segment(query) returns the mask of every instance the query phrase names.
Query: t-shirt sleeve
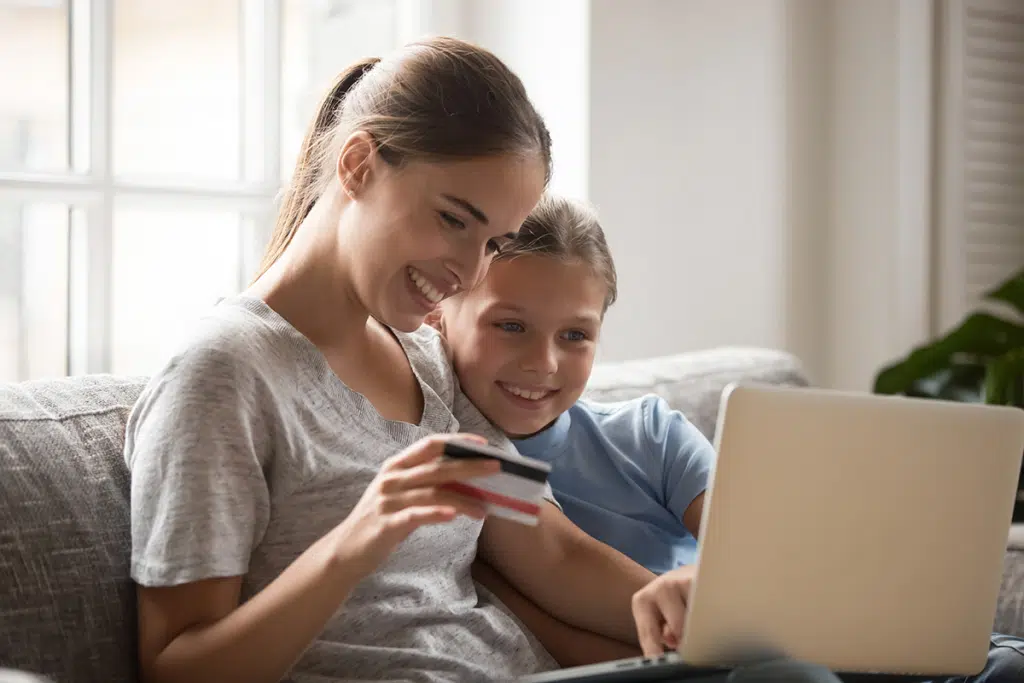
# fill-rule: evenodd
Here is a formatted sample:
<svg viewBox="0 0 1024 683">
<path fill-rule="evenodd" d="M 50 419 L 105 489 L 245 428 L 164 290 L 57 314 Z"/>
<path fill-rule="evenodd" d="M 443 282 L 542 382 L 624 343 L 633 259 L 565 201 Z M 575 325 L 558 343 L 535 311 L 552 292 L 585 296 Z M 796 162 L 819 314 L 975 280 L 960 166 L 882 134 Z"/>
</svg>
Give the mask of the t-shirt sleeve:
<svg viewBox="0 0 1024 683">
<path fill-rule="evenodd" d="M 269 494 L 264 468 L 269 451 L 268 428 L 260 406 L 266 404 L 265 387 L 246 359 L 224 352 L 197 347 L 178 356 L 153 377 L 133 409 L 126 428 L 125 457 L 130 473 L 132 553 L 130 574 L 137 583 L 149 586 L 175 585 L 216 577 L 246 575 L 252 550 L 260 542 L 269 522 Z"/>
<path fill-rule="evenodd" d="M 715 460 L 714 448 L 704 435 L 678 411 L 672 410 L 664 399 L 650 395 L 643 400 L 644 422 L 648 449 L 662 465 L 663 494 L 667 509 L 680 521 L 687 508 L 706 489 Z"/>
</svg>

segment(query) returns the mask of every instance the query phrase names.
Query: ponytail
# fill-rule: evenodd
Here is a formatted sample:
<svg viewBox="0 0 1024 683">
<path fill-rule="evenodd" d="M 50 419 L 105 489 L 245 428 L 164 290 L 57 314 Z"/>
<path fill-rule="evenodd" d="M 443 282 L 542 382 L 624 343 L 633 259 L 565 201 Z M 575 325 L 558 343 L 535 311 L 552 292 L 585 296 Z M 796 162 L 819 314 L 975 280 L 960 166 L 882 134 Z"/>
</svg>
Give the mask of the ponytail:
<svg viewBox="0 0 1024 683">
<path fill-rule="evenodd" d="M 309 214 L 322 192 L 322 180 L 320 170 L 322 156 L 340 117 L 344 99 L 358 81 L 381 60 L 372 56 L 352 65 L 338 76 L 320 103 L 316 114 L 304 137 L 290 183 L 281 196 L 281 205 L 273 232 L 254 280 L 262 276 L 286 249 L 301 224 Z"/>
</svg>

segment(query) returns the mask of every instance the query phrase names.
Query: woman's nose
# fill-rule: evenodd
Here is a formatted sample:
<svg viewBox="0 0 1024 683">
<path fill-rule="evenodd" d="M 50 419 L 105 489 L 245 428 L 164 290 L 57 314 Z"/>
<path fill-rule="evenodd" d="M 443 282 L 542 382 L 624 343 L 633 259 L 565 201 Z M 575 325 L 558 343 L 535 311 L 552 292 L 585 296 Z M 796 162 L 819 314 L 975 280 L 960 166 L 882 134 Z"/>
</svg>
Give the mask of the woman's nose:
<svg viewBox="0 0 1024 683">
<path fill-rule="evenodd" d="M 460 254 L 456 260 L 449 265 L 449 269 L 458 280 L 460 287 L 463 291 L 471 289 L 479 283 L 486 274 L 493 256 L 485 248 L 467 248 Z"/>
</svg>

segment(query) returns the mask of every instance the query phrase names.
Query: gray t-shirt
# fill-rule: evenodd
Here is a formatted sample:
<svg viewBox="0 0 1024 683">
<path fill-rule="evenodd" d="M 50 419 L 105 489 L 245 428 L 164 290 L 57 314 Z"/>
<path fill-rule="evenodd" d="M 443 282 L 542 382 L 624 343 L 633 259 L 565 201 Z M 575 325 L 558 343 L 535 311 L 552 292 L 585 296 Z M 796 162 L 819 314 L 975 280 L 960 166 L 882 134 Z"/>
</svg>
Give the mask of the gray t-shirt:
<svg viewBox="0 0 1024 683">
<path fill-rule="evenodd" d="M 215 577 L 244 575 L 242 600 L 257 594 L 302 553 L 349 514 L 385 460 L 424 435 L 468 430 L 511 448 L 461 393 L 435 332 L 426 326 L 414 334 L 398 334 L 423 391 L 424 411 L 419 425 L 385 420 L 365 397 L 343 384 L 314 345 L 259 299 L 241 296 L 222 300 L 201 323 L 193 337 L 150 382 L 129 417 L 124 455 L 131 472 L 132 578 L 144 586 L 168 586 Z M 469 573 L 482 523 L 462 517 L 449 524 L 420 527 L 377 570 L 358 585 L 285 680 L 297 682 L 358 681 L 496 681 L 557 667 L 548 653 L 501 603 L 475 585 Z"/>
</svg>

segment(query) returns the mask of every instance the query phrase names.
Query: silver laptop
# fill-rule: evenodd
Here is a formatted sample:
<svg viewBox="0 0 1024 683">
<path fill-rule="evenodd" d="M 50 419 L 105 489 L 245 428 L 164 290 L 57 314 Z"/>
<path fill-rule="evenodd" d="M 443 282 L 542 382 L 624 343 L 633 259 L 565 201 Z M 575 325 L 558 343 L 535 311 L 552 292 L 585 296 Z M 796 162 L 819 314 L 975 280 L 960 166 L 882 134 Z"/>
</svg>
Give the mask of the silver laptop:
<svg viewBox="0 0 1024 683">
<path fill-rule="evenodd" d="M 760 657 L 783 656 L 824 665 L 835 671 L 948 676 L 977 674 L 986 661 L 1024 446 L 1024 411 L 1012 408 L 800 388 L 732 385 L 723 394 L 715 445 L 719 457 L 705 502 L 696 580 L 691 594 L 684 635 L 677 654 L 653 660 L 641 658 L 547 673 L 525 679 L 530 682 L 657 680 L 726 667 Z"/>
</svg>

